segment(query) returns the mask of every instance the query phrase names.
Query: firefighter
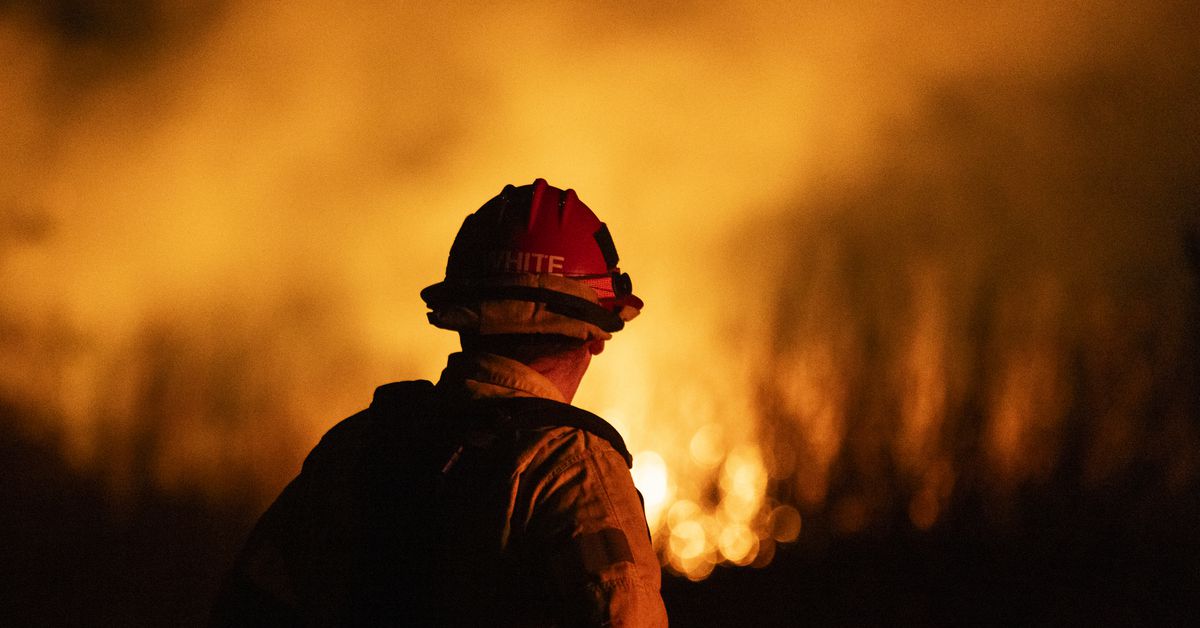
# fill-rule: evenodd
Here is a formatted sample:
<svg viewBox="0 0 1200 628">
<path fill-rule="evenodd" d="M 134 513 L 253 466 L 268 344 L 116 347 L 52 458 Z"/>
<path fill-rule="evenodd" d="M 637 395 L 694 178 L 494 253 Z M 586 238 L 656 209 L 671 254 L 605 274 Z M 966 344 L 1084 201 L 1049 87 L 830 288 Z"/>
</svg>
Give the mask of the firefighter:
<svg viewBox="0 0 1200 628">
<path fill-rule="evenodd" d="M 605 420 L 569 404 L 592 358 L 643 308 L 628 275 L 619 270 L 617 253 L 607 228 L 572 190 L 555 189 L 540 178 L 530 186 L 509 186 L 465 220 L 451 248 L 445 279 L 421 291 L 432 325 L 459 333 L 463 352 L 452 354 L 436 385 L 426 381 L 399 382 L 379 387 L 369 408 L 334 426 L 307 457 L 301 471 L 260 519 L 234 566 L 214 609 L 214 624 L 480 626 L 666 626 L 667 619 L 660 593 L 660 573 L 641 502 L 630 475 L 631 457 L 619 434 Z"/>
</svg>

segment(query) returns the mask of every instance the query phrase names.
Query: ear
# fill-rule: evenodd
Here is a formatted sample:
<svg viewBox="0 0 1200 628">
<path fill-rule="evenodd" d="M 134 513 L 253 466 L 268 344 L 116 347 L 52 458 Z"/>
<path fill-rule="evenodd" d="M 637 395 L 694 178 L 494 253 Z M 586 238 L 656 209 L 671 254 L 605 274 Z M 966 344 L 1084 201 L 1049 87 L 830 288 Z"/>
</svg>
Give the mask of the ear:
<svg viewBox="0 0 1200 628">
<path fill-rule="evenodd" d="M 602 353 L 605 347 L 605 340 L 596 339 L 598 340 L 593 340 L 587 343 L 587 347 L 590 354 L 594 356 Z"/>
</svg>

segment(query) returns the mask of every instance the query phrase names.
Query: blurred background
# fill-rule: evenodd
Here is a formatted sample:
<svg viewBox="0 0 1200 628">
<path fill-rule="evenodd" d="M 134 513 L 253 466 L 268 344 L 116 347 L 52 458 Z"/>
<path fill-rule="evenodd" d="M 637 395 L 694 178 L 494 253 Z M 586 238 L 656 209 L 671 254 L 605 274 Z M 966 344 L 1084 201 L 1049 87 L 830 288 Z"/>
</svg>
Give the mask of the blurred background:
<svg viewBox="0 0 1200 628">
<path fill-rule="evenodd" d="M 0 4 L 0 536 L 0 622 L 9 625 L 198 625 L 245 533 L 326 429 L 367 404 L 376 384 L 437 376 L 456 338 L 425 323 L 419 289 L 441 278 L 449 245 L 462 219 L 508 183 L 571 186 L 608 224 L 647 309 L 598 358 L 575 403 L 609 418 L 626 436 L 665 573 L 664 594 L 675 625 L 1186 624 L 1200 614 L 1200 14 L 1192 2 L 918 2 L 492 3 L 261 3 L 230 0 L 11 0 Z"/>
</svg>

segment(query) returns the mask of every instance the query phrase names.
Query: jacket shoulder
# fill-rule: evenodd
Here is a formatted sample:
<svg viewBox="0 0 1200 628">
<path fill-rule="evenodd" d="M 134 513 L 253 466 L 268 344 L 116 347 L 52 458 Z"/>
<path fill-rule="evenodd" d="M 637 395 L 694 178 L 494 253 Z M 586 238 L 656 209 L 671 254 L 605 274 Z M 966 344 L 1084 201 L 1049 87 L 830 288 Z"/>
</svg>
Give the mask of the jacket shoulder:
<svg viewBox="0 0 1200 628">
<path fill-rule="evenodd" d="M 521 430 L 564 427 L 576 429 L 606 441 L 625 461 L 627 466 L 632 467 L 632 457 L 619 432 L 610 424 L 599 416 L 575 406 L 544 398 L 501 398 L 489 401 L 492 405 L 503 413 L 515 428 Z"/>
<path fill-rule="evenodd" d="M 399 405 L 407 405 L 417 401 L 422 401 L 430 397 L 434 391 L 434 384 L 427 380 L 413 380 L 388 383 L 377 387 L 374 393 L 371 408 Z"/>
<path fill-rule="evenodd" d="M 337 451 L 368 446 L 391 427 L 389 419 L 399 412 L 410 413 L 428 403 L 434 391 L 434 385 L 425 379 L 387 383 L 376 388 L 369 407 L 337 423 L 325 433 L 306 459 L 305 466 L 309 466 L 325 456 Z"/>
</svg>

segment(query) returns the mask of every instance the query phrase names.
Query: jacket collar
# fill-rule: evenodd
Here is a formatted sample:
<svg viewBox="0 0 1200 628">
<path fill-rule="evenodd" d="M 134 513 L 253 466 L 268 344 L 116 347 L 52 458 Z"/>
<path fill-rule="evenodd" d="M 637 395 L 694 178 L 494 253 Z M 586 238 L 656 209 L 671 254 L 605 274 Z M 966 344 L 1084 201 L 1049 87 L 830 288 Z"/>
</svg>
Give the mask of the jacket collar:
<svg viewBox="0 0 1200 628">
<path fill-rule="evenodd" d="M 493 397 L 541 397 L 565 403 L 565 399 L 556 386 L 547 378 L 531 368 L 515 360 L 494 354 L 479 352 L 459 352 L 450 355 L 437 385 L 439 389 L 460 393 L 474 399 Z"/>
</svg>

